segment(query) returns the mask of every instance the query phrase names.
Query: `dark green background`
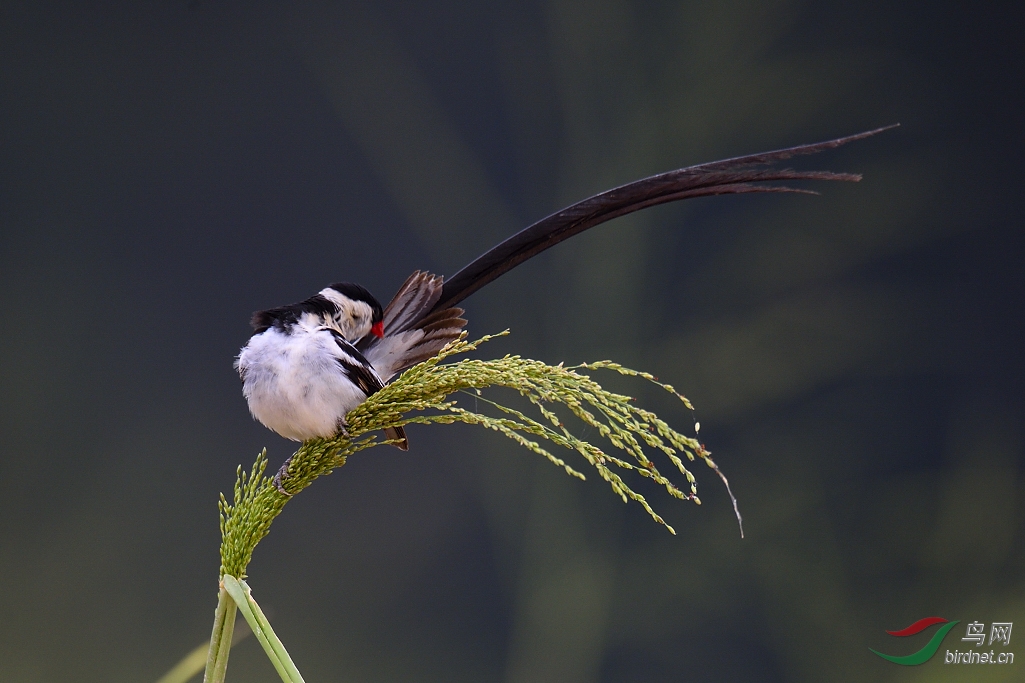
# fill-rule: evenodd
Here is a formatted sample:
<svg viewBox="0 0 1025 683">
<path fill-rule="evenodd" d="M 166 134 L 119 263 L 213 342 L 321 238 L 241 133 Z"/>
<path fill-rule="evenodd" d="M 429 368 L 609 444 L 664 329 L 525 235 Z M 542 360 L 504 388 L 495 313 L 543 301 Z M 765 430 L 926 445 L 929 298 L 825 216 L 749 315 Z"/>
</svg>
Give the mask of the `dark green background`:
<svg viewBox="0 0 1025 683">
<path fill-rule="evenodd" d="M 216 497 L 265 444 L 275 467 L 293 447 L 250 420 L 231 361 L 247 338 L 250 311 L 298 300 L 337 280 L 357 280 L 386 300 L 413 268 L 450 274 L 496 241 L 556 209 L 610 186 L 680 166 L 831 137 L 895 122 L 902 128 L 797 165 L 865 173 L 862 184 L 819 186 L 824 194 L 706 199 L 647 211 L 597 228 L 514 271 L 467 301 L 471 335 L 513 329 L 483 355 L 517 352 L 553 363 L 610 358 L 653 372 L 685 391 L 697 407 L 704 440 L 728 475 L 745 516 L 747 539 L 740 540 L 726 493 L 709 469 L 698 467 L 703 506 L 681 503 L 640 485 L 680 535 L 672 537 L 593 477 L 584 484 L 491 433 L 460 427 L 410 428 L 413 449 L 367 451 L 291 503 L 253 559 L 250 582 L 308 681 L 580 682 L 1017 680 L 1025 663 L 1024 630 L 1011 638 L 1021 664 L 954 670 L 937 658 L 915 670 L 894 666 L 867 649 L 907 655 L 929 639 L 885 636 L 923 616 L 1025 625 L 1023 429 L 1022 21 L 1011 3 L 691 2 L 383 2 L 367 7 L 319 4 L 198 2 L 0 4 L 0 651 L 0 681 L 152 681 L 209 634 L 218 577 Z M 252 639 L 232 655 L 229 681 L 278 680 Z M 610 380 L 684 429 L 692 417 L 646 386 Z M 944 645 L 961 648 L 959 625 Z"/>
</svg>

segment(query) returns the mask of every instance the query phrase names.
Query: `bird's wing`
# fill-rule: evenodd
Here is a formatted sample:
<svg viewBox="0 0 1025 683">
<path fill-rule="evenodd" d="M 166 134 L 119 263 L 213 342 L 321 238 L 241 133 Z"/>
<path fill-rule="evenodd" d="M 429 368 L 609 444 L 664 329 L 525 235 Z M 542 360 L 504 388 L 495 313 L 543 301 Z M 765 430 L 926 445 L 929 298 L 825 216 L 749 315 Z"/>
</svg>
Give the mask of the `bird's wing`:
<svg viewBox="0 0 1025 683">
<path fill-rule="evenodd" d="M 333 329 L 329 328 L 340 353 L 334 357 L 348 378 L 368 396 L 378 391 L 384 387 L 384 382 L 371 361 Z M 389 427 L 384 430 L 387 439 L 398 441 L 394 445 L 401 450 L 408 450 L 408 439 L 402 427 Z"/>
<path fill-rule="evenodd" d="M 337 347 L 337 353 L 333 355 L 335 360 L 349 379 L 367 396 L 377 392 L 384 387 L 384 383 L 372 363 L 340 334 L 336 329 L 324 327 L 323 329 L 330 333 Z"/>
</svg>

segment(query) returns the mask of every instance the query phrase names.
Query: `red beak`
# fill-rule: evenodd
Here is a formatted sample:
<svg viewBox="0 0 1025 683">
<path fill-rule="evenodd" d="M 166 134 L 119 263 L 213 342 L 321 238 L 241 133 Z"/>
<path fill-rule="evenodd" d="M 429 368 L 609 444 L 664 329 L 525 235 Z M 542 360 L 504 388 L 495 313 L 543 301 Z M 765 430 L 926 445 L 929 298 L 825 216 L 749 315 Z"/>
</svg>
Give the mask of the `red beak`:
<svg viewBox="0 0 1025 683">
<path fill-rule="evenodd" d="M 373 325 L 371 329 L 371 333 L 380 339 L 384 337 L 383 321 L 379 321 Z"/>
</svg>

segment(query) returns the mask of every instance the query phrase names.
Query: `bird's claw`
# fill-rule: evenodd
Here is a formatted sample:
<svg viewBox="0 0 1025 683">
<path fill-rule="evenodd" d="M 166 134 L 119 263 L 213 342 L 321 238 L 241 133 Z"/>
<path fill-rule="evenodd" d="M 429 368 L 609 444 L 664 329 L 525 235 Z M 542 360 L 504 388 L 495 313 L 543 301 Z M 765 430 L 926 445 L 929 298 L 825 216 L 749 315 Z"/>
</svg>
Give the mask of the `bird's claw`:
<svg viewBox="0 0 1025 683">
<path fill-rule="evenodd" d="M 286 490 L 283 485 L 283 480 L 287 478 L 288 474 L 288 467 L 292 459 L 290 456 L 278 470 L 273 479 L 273 483 L 276 489 L 282 494 L 287 497 L 294 495 Z"/>
<path fill-rule="evenodd" d="M 347 430 L 347 424 L 344 417 L 338 420 L 337 427 L 338 430 L 335 436 L 339 435 L 349 440 L 350 436 Z"/>
</svg>

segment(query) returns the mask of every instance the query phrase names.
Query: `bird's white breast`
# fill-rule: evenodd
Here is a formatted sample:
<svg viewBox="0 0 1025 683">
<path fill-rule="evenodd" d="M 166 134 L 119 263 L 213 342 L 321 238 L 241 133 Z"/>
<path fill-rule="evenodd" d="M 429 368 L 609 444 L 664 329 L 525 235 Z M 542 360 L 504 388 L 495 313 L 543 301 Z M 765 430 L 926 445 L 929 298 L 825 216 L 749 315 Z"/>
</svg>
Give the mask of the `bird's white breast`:
<svg viewBox="0 0 1025 683">
<path fill-rule="evenodd" d="M 316 437 L 327 437 L 338 433 L 344 425 L 344 415 L 364 401 L 367 396 L 346 377 L 336 359 L 340 354 L 331 332 L 295 326 L 288 334 L 273 327 L 253 336 L 240 353 L 236 365 L 243 377 L 243 391 L 253 416 L 267 427 L 287 438 L 300 441 Z"/>
</svg>

